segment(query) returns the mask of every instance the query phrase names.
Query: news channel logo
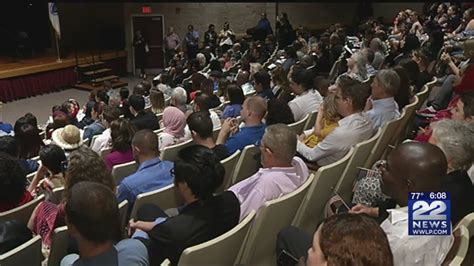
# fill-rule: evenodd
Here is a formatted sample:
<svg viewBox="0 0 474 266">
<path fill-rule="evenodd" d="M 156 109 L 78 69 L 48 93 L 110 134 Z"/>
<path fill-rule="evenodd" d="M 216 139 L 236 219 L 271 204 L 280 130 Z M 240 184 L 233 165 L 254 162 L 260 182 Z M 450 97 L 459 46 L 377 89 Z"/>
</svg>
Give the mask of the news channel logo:
<svg viewBox="0 0 474 266">
<path fill-rule="evenodd" d="M 408 200 L 408 216 L 409 222 L 408 235 L 451 235 L 451 207 L 450 194 L 447 192 L 410 192 Z"/>
</svg>

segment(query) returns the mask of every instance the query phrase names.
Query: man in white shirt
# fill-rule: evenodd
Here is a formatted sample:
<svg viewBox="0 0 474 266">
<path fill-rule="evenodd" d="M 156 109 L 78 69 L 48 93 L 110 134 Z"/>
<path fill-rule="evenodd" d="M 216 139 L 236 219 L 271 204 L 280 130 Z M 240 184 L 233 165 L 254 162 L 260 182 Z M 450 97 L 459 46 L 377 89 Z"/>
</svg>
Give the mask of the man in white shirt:
<svg viewBox="0 0 474 266">
<path fill-rule="evenodd" d="M 453 243 L 454 239 L 452 235 L 446 236 L 414 236 L 408 235 L 408 198 L 409 192 L 430 191 L 440 191 L 440 186 L 441 178 L 447 173 L 447 161 L 444 154 L 441 149 L 429 143 L 423 142 L 409 142 L 400 145 L 390 153 L 386 162 L 381 168 L 383 184 L 382 189 L 384 193 L 392 198 L 401 208 L 397 208 L 388 210 L 388 217 L 382 222 L 381 226 L 387 235 L 388 240 L 393 254 L 394 261 L 394 265 L 441 265 L 450 249 Z M 358 213 L 364 213 L 373 216 L 381 216 L 384 210 L 380 207 L 372 208 L 363 206 L 359 204 L 352 208 L 351 212 Z"/>
<path fill-rule="evenodd" d="M 394 70 L 388 69 L 378 71 L 371 85 L 371 97 L 367 100 L 366 109 L 367 115 L 372 119 L 374 131 L 388 122 L 398 118 L 400 114 L 398 105 L 395 101 L 394 97 L 397 93 L 400 86 L 400 79 L 398 75 Z"/>
<path fill-rule="evenodd" d="M 346 75 L 340 77 L 336 85 L 336 102 L 338 113 L 345 118 L 339 120 L 338 125 L 331 133 L 313 148 L 308 147 L 300 140 L 298 140 L 297 151 L 309 161 L 316 162 L 318 166 L 322 166 L 330 164 L 340 159 L 350 150 L 352 146 L 371 137 L 373 133 L 372 121 L 363 111 L 367 97 L 367 91 L 360 82 Z"/>
<path fill-rule="evenodd" d="M 322 103 L 323 99 L 317 90 L 312 90 L 313 84 L 312 78 L 309 72 L 305 69 L 301 67 L 293 67 L 290 73 L 290 88 L 297 96 L 291 101 L 288 104 L 293 114 L 295 121 L 299 121 L 304 118 L 305 115 L 317 111 Z"/>
<path fill-rule="evenodd" d="M 98 135 L 94 141 L 95 142 L 91 142 L 91 149 L 100 155 L 100 151 L 107 148 L 111 145 L 111 136 L 110 123 L 113 121 L 118 119 L 121 114 L 121 112 L 119 108 L 110 106 L 107 106 L 104 110 L 101 118 L 103 122 L 102 121 L 103 125 L 107 128 L 101 133 L 103 134 Z"/>
</svg>

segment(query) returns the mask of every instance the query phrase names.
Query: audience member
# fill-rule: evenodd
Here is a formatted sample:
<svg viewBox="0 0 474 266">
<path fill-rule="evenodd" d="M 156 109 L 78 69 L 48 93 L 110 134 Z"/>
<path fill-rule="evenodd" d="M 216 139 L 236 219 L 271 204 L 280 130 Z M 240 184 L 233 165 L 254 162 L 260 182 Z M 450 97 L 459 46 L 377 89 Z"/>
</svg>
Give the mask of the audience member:
<svg viewBox="0 0 474 266">
<path fill-rule="evenodd" d="M 277 123 L 287 124 L 287 125 L 291 124 L 295 122 L 293 114 L 290 108 L 287 103 L 280 99 L 275 98 L 270 100 L 267 103 L 267 109 L 268 109 L 267 113 L 265 117 L 265 121 L 266 125 L 279 124 Z"/>
<path fill-rule="evenodd" d="M 173 180 L 170 171 L 173 167 L 173 163 L 168 161 L 160 161 L 160 152 L 158 148 L 158 137 L 153 131 L 145 129 L 137 132 L 135 134 L 132 141 L 132 146 L 133 156 L 139 165 L 137 172 L 123 179 L 118 188 L 117 195 L 118 202 L 122 202 L 124 200 L 128 200 L 129 206 L 129 213 L 132 209 L 136 198 L 139 194 L 162 188 L 171 184 Z"/>
<path fill-rule="evenodd" d="M 132 144 L 132 138 L 135 133 L 136 129 L 131 122 L 124 118 L 120 118 L 111 122 L 110 124 L 110 137 L 112 141 L 112 149 L 110 153 L 106 155 L 104 159 L 107 170 L 108 168 L 110 172 L 114 166 L 120 164 L 127 163 L 133 161 Z"/>
<path fill-rule="evenodd" d="M 68 125 L 64 127 L 56 129 L 57 130 L 53 131 L 52 138 L 53 143 L 61 147 L 65 151 L 67 158 L 71 152 L 79 148 L 83 145 L 83 140 L 81 136 L 81 132 L 76 126 L 72 125 Z"/>
<path fill-rule="evenodd" d="M 295 190 L 305 182 L 309 175 L 308 169 L 304 163 L 300 158 L 294 156 L 296 152 L 296 135 L 293 130 L 286 125 L 280 124 L 268 126 L 260 144 L 261 162 L 263 167 L 254 175 L 236 184 L 229 188 L 238 198 L 241 206 L 240 211 L 240 220 L 244 218 L 253 210 L 257 212 L 267 201 L 275 199 L 287 194 Z"/>
<path fill-rule="evenodd" d="M 9 155 L 13 158 L 17 159 L 22 168 L 25 172 L 27 174 L 34 172 L 38 169 L 39 165 L 37 161 L 36 160 L 28 159 L 19 159 L 19 149 L 18 144 L 15 138 L 11 136 L 7 135 L 5 135 L 0 137 L 0 151 Z"/>
<path fill-rule="evenodd" d="M 29 123 L 25 123 L 14 130 L 15 134 L 15 139 L 17 140 L 19 151 L 19 159 L 29 159 L 38 155 L 40 149 L 44 144 L 39 134 L 40 132 L 38 128 L 34 126 Z"/>
<path fill-rule="evenodd" d="M 371 85 L 371 95 L 367 102 L 365 109 L 367 116 L 373 121 L 372 125 L 375 130 L 382 126 L 386 123 L 398 118 L 400 115 L 399 108 L 394 98 L 397 94 L 400 86 L 400 79 L 397 73 L 393 70 L 387 70 L 383 69 L 383 70 L 378 71 Z"/>
<path fill-rule="evenodd" d="M 67 164 L 67 159 L 64 150 L 60 147 L 54 144 L 50 144 L 43 147 L 40 151 L 39 156 L 41 163 L 41 165 L 32 180 L 28 190 L 32 193 L 35 193 L 39 185 L 42 190 L 47 190 L 51 191 L 56 188 L 63 187 L 65 184 L 65 164 Z"/>
<path fill-rule="evenodd" d="M 0 222 L 0 256 L 16 248 L 30 240 L 32 236 L 31 232 L 24 223 L 17 220 L 9 220 Z"/>
<path fill-rule="evenodd" d="M 226 94 L 227 92 L 227 98 L 230 102 L 225 106 L 221 117 L 223 120 L 229 118 L 235 118 L 239 116 L 242 109 L 242 105 L 245 99 L 242 89 L 238 86 L 234 84 L 231 84 L 227 86 Z"/>
<path fill-rule="evenodd" d="M 162 113 L 165 107 L 165 101 L 164 94 L 161 90 L 154 88 L 150 90 L 150 99 L 151 107 L 150 109 L 153 114 L 158 114 Z"/>
<path fill-rule="evenodd" d="M 410 86 L 410 82 L 408 73 L 406 69 L 400 66 L 397 66 L 392 69 L 398 74 L 400 81 L 400 86 L 394 98 L 398 106 L 400 112 L 405 106 L 409 104 L 414 97 Z"/>
<path fill-rule="evenodd" d="M 158 138 L 158 142 L 159 150 L 163 153 L 164 148 L 184 142 L 190 139 L 192 137 L 185 133 L 186 121 L 186 117 L 184 113 L 179 109 L 175 107 L 171 106 L 164 109 L 163 115 L 163 124 L 164 128 L 163 132 L 159 133 Z"/>
<path fill-rule="evenodd" d="M 111 132 L 110 125 L 111 123 L 119 118 L 121 113 L 119 108 L 110 106 L 107 106 L 104 110 L 102 116 L 102 123 L 105 127 L 106 128 L 101 134 L 96 137 L 94 141 L 93 142 L 91 138 L 91 149 L 100 154 L 100 151 L 104 149 L 109 148 L 111 144 Z"/>
<path fill-rule="evenodd" d="M 94 122 L 86 127 L 85 127 L 83 135 L 83 139 L 87 139 L 91 140 L 94 135 L 98 135 L 102 133 L 106 128 L 104 124 L 103 126 L 102 120 L 103 122 L 102 116 L 103 112 L 107 105 L 103 102 L 96 102 L 93 107 L 91 113 L 91 117 L 94 121 Z"/>
<path fill-rule="evenodd" d="M 263 70 L 258 71 L 254 76 L 253 75 L 254 79 L 256 95 L 261 97 L 267 101 L 272 99 L 275 98 L 271 88 L 271 78 L 267 71 Z"/>
<path fill-rule="evenodd" d="M 138 212 L 138 221 L 130 221 L 130 227 L 137 230 L 133 237 L 143 241 L 147 247 L 151 265 L 159 265 L 164 259 L 169 259 L 172 265 L 176 265 L 183 250 L 187 248 L 204 242 L 214 238 L 226 232 L 238 224 L 240 208 L 238 200 L 232 192 L 224 192 L 217 195 L 213 194 L 223 181 L 225 169 L 220 163 L 216 155 L 209 149 L 200 145 L 193 145 L 180 151 L 178 155 L 180 159 L 175 163 L 174 172 L 174 184 L 185 203 L 184 207 L 180 208 L 178 216 L 168 217 L 157 207 L 153 205 L 144 205 Z"/>
<path fill-rule="evenodd" d="M 158 118 L 152 112 L 148 112 L 144 110 L 145 106 L 145 101 L 143 97 L 139 95 L 132 95 L 129 97 L 130 111 L 134 116 L 134 118 L 130 120 L 132 124 L 136 127 L 137 130 L 146 129 L 156 130 L 160 128 Z"/>
<path fill-rule="evenodd" d="M 213 126 L 213 128 L 218 128 L 221 126 L 221 122 L 218 115 L 217 114 L 214 110 L 210 110 L 211 98 L 206 94 L 201 94 L 195 98 L 193 106 L 193 112 L 200 112 L 207 113 L 211 119 Z"/>
<path fill-rule="evenodd" d="M 279 254 L 284 250 L 302 262 L 306 261 L 306 266 L 329 265 L 363 265 L 380 266 L 378 265 L 390 266 L 394 265 L 393 260 L 393 255 L 386 234 L 374 220 L 364 215 L 349 214 L 345 213 L 331 216 L 325 219 L 318 228 L 312 237 L 307 233 L 295 227 L 288 227 L 279 232 L 277 240 L 277 254 Z"/>
<path fill-rule="evenodd" d="M 266 126 L 262 121 L 266 113 L 267 109 L 265 101 L 263 98 L 257 96 L 253 96 L 246 99 L 242 105 L 241 116 L 241 120 L 244 122 L 245 126 L 239 129 L 239 122 L 237 119 L 227 118 L 223 123 L 216 142 L 218 144 L 224 144 L 227 148 L 230 154 L 232 154 L 237 150 L 242 150 L 246 145 L 254 144 L 262 138 Z"/>
<path fill-rule="evenodd" d="M 13 209 L 26 203 L 32 200 L 34 198 L 31 194 L 26 188 L 27 182 L 26 175 L 18 161 L 16 159 L 5 153 L 1 152 L 0 157 L 0 213 Z"/>
<path fill-rule="evenodd" d="M 447 161 L 441 149 L 429 143 L 409 142 L 397 146 L 389 155 L 386 162 L 381 168 L 383 183 L 382 189 L 384 193 L 393 199 L 400 207 L 385 211 L 382 207 L 370 208 L 359 204 L 353 207 L 351 212 L 360 213 L 364 213 L 376 217 L 387 217 L 381 225 L 387 236 L 393 255 L 395 265 L 412 265 L 416 264 L 429 265 L 441 265 L 453 243 L 454 239 L 452 235 L 442 236 L 431 235 L 427 236 L 414 236 L 408 235 L 408 196 L 409 192 L 427 191 L 441 191 L 440 183 L 442 177 L 446 175 L 447 171 Z"/>
<path fill-rule="evenodd" d="M 288 104 L 290 107 L 294 116 L 294 121 L 299 121 L 304 118 L 305 115 L 317 110 L 322 102 L 322 98 L 318 91 L 312 89 L 313 83 L 311 78 L 306 70 L 301 68 L 294 68 L 291 73 L 290 78 L 290 88 L 296 95 L 295 99 L 291 100 Z"/>
<path fill-rule="evenodd" d="M 305 142 L 303 143 L 311 149 L 323 140 L 338 126 L 338 122 L 341 118 L 341 116 L 338 112 L 336 98 L 335 94 L 331 93 L 326 97 L 324 98 L 323 103 L 320 108 L 316 118 L 315 124 L 312 129 L 307 130 L 301 135 L 299 137 L 300 141 Z"/>
<path fill-rule="evenodd" d="M 447 159 L 448 173 L 441 178 L 441 191 L 449 192 L 451 196 L 451 220 L 453 224 L 457 223 L 465 216 L 470 213 L 474 212 L 474 206 L 470 203 L 474 202 L 474 188 L 466 171 L 472 166 L 474 150 L 474 141 L 471 136 L 474 136 L 474 124 L 453 120 L 445 119 L 431 124 L 433 132 L 429 140 L 429 142 L 439 147 L 444 153 Z"/>
<path fill-rule="evenodd" d="M 115 191 L 116 187 L 110 173 L 107 169 L 105 164 L 98 154 L 86 147 L 82 147 L 72 152 L 68 158 L 68 163 L 66 173 L 65 191 L 63 195 L 68 196 L 72 187 L 76 184 L 83 181 L 89 181 L 102 184 L 108 187 L 111 191 Z M 28 223 L 28 228 L 36 235 L 40 235 L 42 239 L 43 247 L 47 248 L 51 245 L 52 235 L 55 228 L 66 225 L 65 220 L 64 206 L 66 198 L 64 198 L 58 205 L 48 201 L 42 201 L 35 209 L 32 214 Z"/>
<path fill-rule="evenodd" d="M 335 129 L 313 148 L 309 148 L 300 141 L 298 141 L 297 150 L 303 157 L 310 161 L 316 162 L 320 167 L 335 162 L 343 157 L 350 149 L 354 145 L 371 137 L 373 133 L 373 125 L 371 120 L 363 111 L 365 104 L 368 95 L 360 82 L 352 79 L 347 76 L 341 76 L 336 84 L 337 88 L 335 94 L 338 113 L 343 117 L 338 123 L 338 127 Z"/>
<path fill-rule="evenodd" d="M 185 89 L 180 87 L 174 88 L 171 95 L 170 106 L 173 106 L 179 109 L 184 113 L 185 113 L 191 108 L 186 104 L 187 102 L 187 93 Z"/>
<path fill-rule="evenodd" d="M 115 200 L 114 192 L 104 185 L 92 182 L 85 181 L 77 184 L 70 191 L 67 196 L 65 207 L 65 211 L 66 223 L 68 227 L 68 232 L 77 242 L 79 251 L 79 255 L 75 254 L 70 254 L 62 259 L 61 264 L 70 266 L 75 265 L 149 265 L 147 251 L 145 245 L 139 241 L 134 239 L 126 239 L 116 243 L 121 237 L 121 225 L 118 206 Z"/>
<path fill-rule="evenodd" d="M 217 145 L 213 137 L 213 125 L 211 120 L 208 114 L 204 112 L 194 112 L 188 116 L 186 121 L 190 131 L 195 144 L 201 145 L 207 147 L 212 150 L 217 156 L 221 160 L 225 159 L 230 155 L 226 147 L 221 144 Z"/>
</svg>

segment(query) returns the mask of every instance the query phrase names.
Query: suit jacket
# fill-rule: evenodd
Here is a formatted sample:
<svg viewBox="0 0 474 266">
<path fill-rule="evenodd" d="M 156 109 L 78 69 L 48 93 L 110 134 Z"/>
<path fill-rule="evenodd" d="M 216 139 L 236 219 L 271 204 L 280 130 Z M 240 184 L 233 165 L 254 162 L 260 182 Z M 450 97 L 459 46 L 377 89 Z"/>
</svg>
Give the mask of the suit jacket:
<svg viewBox="0 0 474 266">
<path fill-rule="evenodd" d="M 137 130 L 146 129 L 156 130 L 159 129 L 159 123 L 158 119 L 155 114 L 154 114 L 150 112 L 140 111 L 131 121 L 134 126 L 135 126 Z"/>
<path fill-rule="evenodd" d="M 159 265 L 164 259 L 168 258 L 172 265 L 177 265 L 181 254 L 186 248 L 199 244 L 212 239 L 228 231 L 238 224 L 240 212 L 240 205 L 238 200 L 232 191 L 226 191 L 221 194 L 213 197 L 205 202 L 196 201 L 184 207 L 179 215 L 167 219 L 166 221 L 155 226 L 148 234 L 150 238 L 149 240 L 141 239 L 147 245 L 150 259 L 150 265 Z"/>
<path fill-rule="evenodd" d="M 451 200 L 451 220 L 454 225 L 462 219 L 463 217 L 472 212 L 474 212 L 474 188 L 470 179 L 466 171 L 462 171 L 458 170 L 450 173 L 445 176 L 441 179 L 441 191 L 450 192 Z"/>
</svg>

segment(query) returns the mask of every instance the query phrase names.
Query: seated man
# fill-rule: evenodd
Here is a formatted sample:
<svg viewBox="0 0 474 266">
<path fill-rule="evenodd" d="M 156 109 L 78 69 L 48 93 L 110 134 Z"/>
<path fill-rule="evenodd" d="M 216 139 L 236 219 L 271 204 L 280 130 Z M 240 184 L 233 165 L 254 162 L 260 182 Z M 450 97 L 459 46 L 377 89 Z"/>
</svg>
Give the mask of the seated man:
<svg viewBox="0 0 474 266">
<path fill-rule="evenodd" d="M 193 111 L 196 112 L 202 112 L 207 114 L 210 118 L 212 122 L 213 128 L 218 128 L 221 126 L 221 122 L 216 112 L 212 110 L 210 110 L 211 98 L 211 97 L 206 94 L 201 94 L 195 98 L 194 101 Z"/>
<path fill-rule="evenodd" d="M 227 148 L 230 154 L 234 153 L 236 150 L 240 150 L 249 145 L 254 144 L 262 138 L 265 128 L 265 124 L 261 122 L 267 111 L 265 99 L 257 96 L 253 96 L 246 99 L 242 105 L 241 118 L 246 125 L 239 130 L 239 125 L 237 119 L 228 118 L 224 122 L 216 142 L 218 144 L 224 144 Z M 229 137 L 232 132 L 234 134 Z"/>
<path fill-rule="evenodd" d="M 294 156 L 296 152 L 296 134 L 287 125 L 281 124 L 276 124 L 268 127 L 263 137 L 260 145 L 262 168 L 254 175 L 230 187 L 229 190 L 235 193 L 241 205 L 240 219 L 244 219 L 251 210 L 258 211 L 263 205 L 267 201 L 275 199 L 287 194 L 295 190 L 306 181 L 309 175 L 308 168 L 300 158 Z"/>
<path fill-rule="evenodd" d="M 145 105 L 145 100 L 143 96 L 137 95 L 132 95 L 129 97 L 130 111 L 134 116 L 134 117 L 131 121 L 133 125 L 138 129 L 136 130 L 146 129 L 155 130 L 159 129 L 159 122 L 157 117 L 153 113 L 144 111 Z"/>
<path fill-rule="evenodd" d="M 372 121 L 363 111 L 367 97 L 367 92 L 359 81 L 354 80 L 347 76 L 341 76 L 336 84 L 336 101 L 338 113 L 344 118 L 338 121 L 338 126 L 327 136 L 313 148 L 306 146 L 300 139 L 297 144 L 297 152 L 310 161 L 316 161 L 319 166 L 328 165 L 340 159 L 350 150 L 352 146 L 371 137 L 373 133 Z"/>
<path fill-rule="evenodd" d="M 398 106 L 394 99 L 400 86 L 400 79 L 397 73 L 394 70 L 388 69 L 386 70 L 380 70 L 376 75 L 371 85 L 371 97 L 368 101 L 366 107 L 367 115 L 372 119 L 374 131 L 375 130 L 382 126 L 387 122 L 397 119 L 400 115 Z"/>
<path fill-rule="evenodd" d="M 441 265 L 451 247 L 454 239 L 452 235 L 448 236 L 412 236 L 408 235 L 408 198 L 409 192 L 430 191 L 442 191 L 440 184 L 442 177 L 446 175 L 447 169 L 447 160 L 441 149 L 429 143 L 413 142 L 408 142 L 400 145 L 390 153 L 386 162 L 381 168 L 383 184 L 382 189 L 384 193 L 392 198 L 401 208 L 390 209 L 388 216 L 380 225 L 387 235 L 394 259 L 394 265 Z M 351 212 L 358 213 L 364 213 L 375 217 L 382 218 L 388 215 L 383 207 L 370 208 L 358 204 L 352 208 Z"/>
<path fill-rule="evenodd" d="M 69 234 L 78 242 L 79 255 L 73 254 L 67 256 L 61 261 L 61 265 L 149 265 L 147 250 L 144 244 L 137 240 L 133 239 L 126 239 L 121 241 L 114 245 L 115 241 L 121 238 L 121 229 L 118 206 L 113 191 L 101 184 L 86 181 L 75 184 L 68 195 L 67 202 L 65 209 L 66 219 Z"/>
<path fill-rule="evenodd" d="M 118 203 L 124 200 L 128 200 L 129 204 L 129 212 L 133 207 L 133 205 L 137 196 L 142 193 L 158 189 L 166 186 L 172 184 L 173 178 L 170 171 L 173 167 L 173 163 L 168 161 L 161 161 L 158 146 L 158 136 L 153 131 L 145 129 L 137 132 L 135 134 L 132 141 L 132 151 L 135 159 L 140 165 L 137 172 L 127 177 L 120 183 L 117 194 Z"/>
<path fill-rule="evenodd" d="M 214 151 L 220 161 L 226 158 L 230 155 L 225 145 L 221 144 L 217 145 L 213 138 L 213 127 L 212 122 L 210 118 L 207 113 L 201 112 L 193 112 L 187 119 L 187 124 L 188 126 L 195 144 L 201 145 L 209 148 Z"/>
</svg>

